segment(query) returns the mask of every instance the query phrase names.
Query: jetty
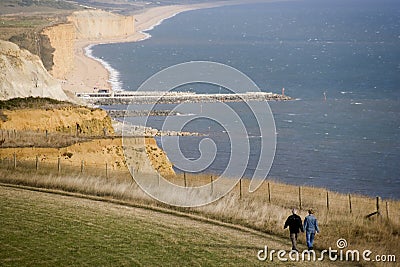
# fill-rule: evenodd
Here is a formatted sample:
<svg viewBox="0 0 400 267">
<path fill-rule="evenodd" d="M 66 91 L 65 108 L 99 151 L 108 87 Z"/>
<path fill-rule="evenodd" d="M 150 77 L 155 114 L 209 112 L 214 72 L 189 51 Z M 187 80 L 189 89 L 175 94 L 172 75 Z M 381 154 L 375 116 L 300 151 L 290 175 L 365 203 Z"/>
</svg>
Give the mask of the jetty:
<svg viewBox="0 0 400 267">
<path fill-rule="evenodd" d="M 250 92 L 231 94 L 224 93 L 222 94 L 200 94 L 192 92 L 171 92 L 149 91 L 100 91 L 102 92 L 88 93 L 76 93 L 76 96 L 89 104 L 98 105 L 118 105 L 141 104 L 168 104 L 191 103 L 214 102 L 231 102 L 254 101 L 285 101 L 292 100 L 292 98 L 283 94 L 278 94 L 270 92 Z"/>
<path fill-rule="evenodd" d="M 107 114 L 112 118 L 131 117 L 154 116 L 172 116 L 179 115 L 179 113 L 175 111 L 169 110 L 128 110 L 122 109 L 124 110 L 106 110 Z"/>
</svg>

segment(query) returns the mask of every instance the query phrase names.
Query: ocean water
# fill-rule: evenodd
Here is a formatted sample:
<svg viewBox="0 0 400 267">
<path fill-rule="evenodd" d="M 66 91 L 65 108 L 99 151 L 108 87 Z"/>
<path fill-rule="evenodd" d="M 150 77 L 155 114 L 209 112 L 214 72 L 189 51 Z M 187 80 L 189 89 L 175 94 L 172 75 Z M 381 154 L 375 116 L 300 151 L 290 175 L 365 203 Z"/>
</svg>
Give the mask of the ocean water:
<svg viewBox="0 0 400 267">
<path fill-rule="evenodd" d="M 251 4 L 191 11 L 179 14 L 150 31 L 151 38 L 135 43 L 98 45 L 91 48 L 92 55 L 105 61 L 116 73 L 115 85 L 127 90 L 135 90 L 153 74 L 172 65 L 193 60 L 208 60 L 223 63 L 236 68 L 250 77 L 264 91 L 280 92 L 282 87 L 295 101 L 269 103 L 275 119 L 277 138 L 276 155 L 268 177 L 292 184 L 320 186 L 342 192 L 355 192 L 373 196 L 377 195 L 387 198 L 400 199 L 400 2 L 396 0 L 344 0 L 332 1 L 300 0 L 273 3 Z M 218 147 L 217 157 L 205 171 L 219 173 L 224 169 L 229 159 L 230 144 L 229 137 L 218 124 L 197 119 L 186 126 L 185 130 L 205 133 L 214 140 Z M 245 175 L 251 177 L 259 156 L 257 123 L 245 107 L 236 103 L 231 105 L 238 111 L 250 134 L 251 155 Z M 189 160 L 200 157 L 198 146 L 202 137 L 186 137 L 180 139 L 180 150 Z M 220 89 L 212 86 L 192 86 L 196 90 L 216 93 Z M 153 117 L 149 123 L 152 127 L 162 127 L 163 117 Z M 173 162 L 177 151 L 167 151 L 170 158 Z M 133 118 L 134 123 L 144 123 L 142 118 Z M 173 107 L 160 104 L 159 109 L 168 109 Z M 200 111 L 202 107 L 198 104 L 193 104 Z"/>
</svg>

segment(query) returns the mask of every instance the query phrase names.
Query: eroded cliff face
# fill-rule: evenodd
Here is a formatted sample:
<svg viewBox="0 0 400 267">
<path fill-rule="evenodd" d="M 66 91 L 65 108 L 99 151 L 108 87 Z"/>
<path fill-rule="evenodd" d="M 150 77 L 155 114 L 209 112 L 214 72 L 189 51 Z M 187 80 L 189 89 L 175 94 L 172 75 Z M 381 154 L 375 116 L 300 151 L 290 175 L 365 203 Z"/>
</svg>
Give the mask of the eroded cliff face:
<svg viewBox="0 0 400 267">
<path fill-rule="evenodd" d="M 110 118 L 104 110 L 98 109 L 91 109 L 83 107 L 72 107 L 67 107 L 48 109 L 30 109 L 8 110 L 3 110 L 2 114 L 7 118 L 4 122 L 0 120 L 0 129 L 8 130 L 27 131 L 42 131 L 66 133 L 74 135 L 78 130 L 81 135 L 103 136 L 105 132 L 108 135 L 113 135 L 114 133 Z"/>
<path fill-rule="evenodd" d="M 146 137 L 126 137 L 124 141 L 119 137 L 115 137 L 110 118 L 104 110 L 98 109 L 90 109 L 85 107 L 75 106 L 64 106 L 66 107 L 44 108 L 32 108 L 9 110 L 1 110 L 0 129 L 21 132 L 25 131 L 29 132 L 36 131 L 43 132 L 46 130 L 51 133 L 59 133 L 75 135 L 77 130 L 77 125 L 79 125 L 79 136 L 101 136 L 101 138 L 79 143 L 65 147 L 56 148 L 52 147 L 22 147 L 18 145 L 14 147 L 2 148 L 0 144 L 0 158 L 11 158 L 15 152 L 19 159 L 34 161 L 37 154 L 42 162 L 52 163 L 56 162 L 58 157 L 62 157 L 64 161 L 71 165 L 80 166 L 82 159 L 87 164 L 104 166 L 104 163 L 108 163 L 110 168 L 115 169 L 127 169 L 126 160 L 132 168 L 133 166 L 133 171 L 145 174 L 154 174 L 156 169 L 162 175 L 173 175 L 174 171 L 172 165 L 164 151 L 158 146 L 154 138 Z M 124 148 L 128 155 L 125 159 L 124 152 Z M 63 157 L 66 153 L 71 156 Z M 103 137 L 105 130 L 107 137 Z"/>
<path fill-rule="evenodd" d="M 41 163 L 57 164 L 58 157 L 62 158 L 62 164 L 66 164 L 70 166 L 76 166 L 78 170 L 83 160 L 86 166 L 96 166 L 100 169 L 103 169 L 106 162 L 111 170 L 127 170 L 126 161 L 123 150 L 121 138 L 108 138 L 106 139 L 97 139 L 86 142 L 78 143 L 67 147 L 57 148 L 17 147 L 19 148 L 0 148 L 0 159 L 12 158 L 15 152 L 18 159 L 21 160 L 34 162 L 37 156 Z M 130 155 L 134 156 L 134 166 L 134 172 L 139 172 L 143 174 L 155 174 L 155 168 L 162 176 L 175 175 L 172 165 L 166 156 L 153 140 L 152 138 L 146 138 L 145 142 L 142 138 L 131 138 L 130 141 L 134 144 L 138 144 L 128 148 L 138 152 Z M 143 149 L 143 142 L 147 143 Z"/>
<path fill-rule="evenodd" d="M 65 79 L 66 74 L 70 72 L 74 66 L 74 56 L 75 42 L 78 40 L 100 40 L 103 38 L 121 38 L 133 34 L 135 31 L 135 20 L 133 16 L 124 16 L 115 14 L 100 10 L 86 10 L 74 12 L 67 18 L 69 23 L 60 24 L 48 27 L 43 30 L 42 34 L 48 37 L 51 45 L 55 50 L 53 53 L 53 65 L 50 70 L 50 72 L 56 79 Z"/>
<path fill-rule="evenodd" d="M 86 10 L 84 11 L 78 11 L 73 13 L 68 19 L 75 26 L 77 34 L 77 39 L 86 39 L 91 40 L 96 39 L 118 37 L 126 36 L 134 33 L 134 21 L 135 23 L 134 17 L 130 16 L 123 16 L 110 13 L 105 11 L 97 10 Z"/>
<path fill-rule="evenodd" d="M 56 49 L 53 53 L 53 65 L 50 70 L 50 72 L 55 78 L 60 79 L 65 79 L 66 74 L 73 69 L 74 61 L 74 45 L 76 37 L 76 31 L 75 26 L 71 23 L 66 23 L 49 27 L 43 30 L 43 34 L 48 36 L 51 46 Z"/>
<path fill-rule="evenodd" d="M 169 176 L 175 174 L 172 163 L 171 163 L 166 154 L 157 144 L 154 138 L 150 137 L 140 138 L 136 138 L 124 137 L 123 146 L 126 158 L 126 161 L 130 167 L 133 173 L 142 174 L 147 174 L 156 175 L 158 173 L 164 176 Z"/>
<path fill-rule="evenodd" d="M 38 97 L 48 97 L 60 100 L 67 100 L 68 98 L 63 91 L 59 82 L 50 75 L 44 67 L 39 57 L 30 53 L 29 51 L 19 48 L 16 44 L 9 42 L 0 40 L 0 99 L 5 100 L 18 97 L 27 97 L 31 96 Z"/>
</svg>

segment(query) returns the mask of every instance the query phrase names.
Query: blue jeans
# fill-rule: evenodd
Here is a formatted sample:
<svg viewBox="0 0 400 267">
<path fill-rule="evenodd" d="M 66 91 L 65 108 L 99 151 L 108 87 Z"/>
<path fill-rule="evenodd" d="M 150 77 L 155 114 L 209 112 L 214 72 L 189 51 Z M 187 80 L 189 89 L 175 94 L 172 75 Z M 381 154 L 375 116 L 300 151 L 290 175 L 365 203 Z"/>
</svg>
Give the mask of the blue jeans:
<svg viewBox="0 0 400 267">
<path fill-rule="evenodd" d="M 315 236 L 315 232 L 312 232 L 306 231 L 306 240 L 307 246 L 309 249 L 313 247 L 314 238 Z"/>
</svg>

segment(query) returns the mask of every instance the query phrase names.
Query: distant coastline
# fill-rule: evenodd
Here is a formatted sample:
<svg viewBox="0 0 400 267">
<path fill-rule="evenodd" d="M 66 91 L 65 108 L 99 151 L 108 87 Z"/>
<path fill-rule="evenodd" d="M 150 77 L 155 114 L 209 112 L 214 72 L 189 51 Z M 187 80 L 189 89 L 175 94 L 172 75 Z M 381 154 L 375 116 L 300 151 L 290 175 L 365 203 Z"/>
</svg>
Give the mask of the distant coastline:
<svg viewBox="0 0 400 267">
<path fill-rule="evenodd" d="M 63 89 L 73 92 L 80 92 L 82 87 L 84 88 L 93 89 L 94 87 L 106 89 L 121 89 L 118 79 L 119 72 L 114 69 L 106 62 L 91 55 L 91 48 L 96 44 L 134 42 L 141 41 L 151 37 L 146 31 L 150 30 L 159 25 L 165 20 L 174 16 L 182 12 L 196 9 L 213 7 L 213 4 L 202 5 L 184 6 L 166 6 L 147 9 L 135 15 L 136 24 L 135 25 L 135 33 L 129 36 L 112 38 L 103 38 L 99 40 L 80 40 L 76 42 L 74 48 L 75 58 L 73 70 L 68 74 L 66 76 L 66 80 L 63 84 Z"/>
<path fill-rule="evenodd" d="M 206 3 L 189 5 L 180 5 L 164 6 L 145 9 L 134 15 L 136 23 L 135 26 L 135 33 L 129 36 L 110 38 L 103 38 L 99 40 L 80 40 L 75 43 L 74 51 L 75 57 L 73 70 L 66 75 L 66 79 L 62 85 L 63 89 L 74 93 L 83 91 L 79 88 L 86 88 L 90 91 L 95 87 L 105 89 L 111 89 L 118 90 L 122 89 L 119 80 L 119 72 L 110 66 L 109 63 L 99 58 L 94 57 L 91 53 L 91 48 L 95 45 L 99 44 L 114 43 L 137 42 L 150 38 L 152 36 L 146 32 L 153 29 L 164 21 L 177 15 L 183 12 L 194 10 L 211 8 L 232 5 L 236 5 L 263 2 L 276 2 L 272 0 L 252 0 L 248 1 L 240 0 L 235 1 L 218 1 L 210 3 Z"/>
</svg>

